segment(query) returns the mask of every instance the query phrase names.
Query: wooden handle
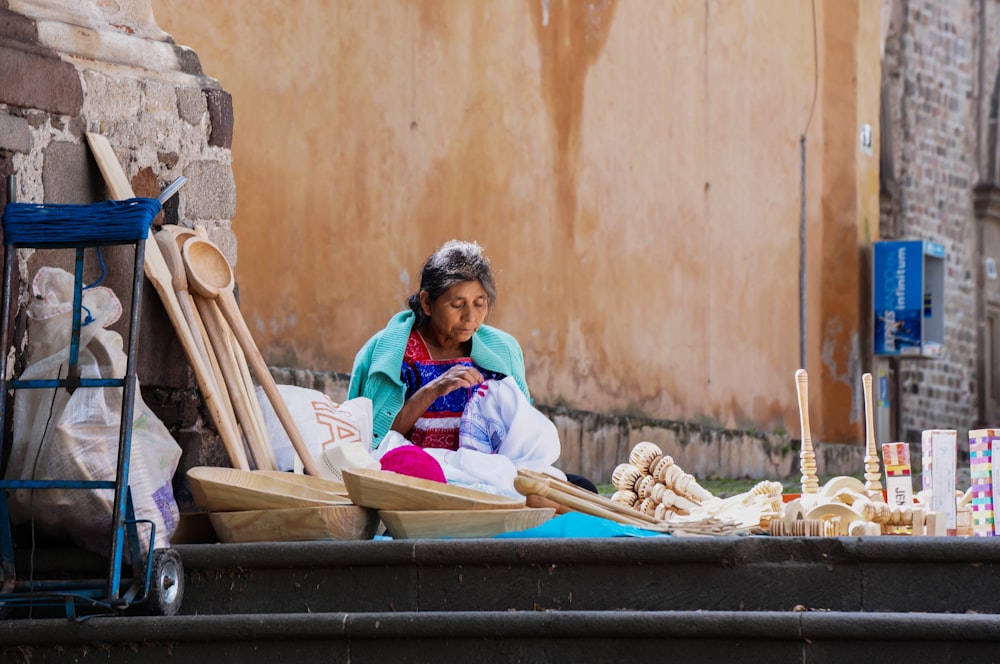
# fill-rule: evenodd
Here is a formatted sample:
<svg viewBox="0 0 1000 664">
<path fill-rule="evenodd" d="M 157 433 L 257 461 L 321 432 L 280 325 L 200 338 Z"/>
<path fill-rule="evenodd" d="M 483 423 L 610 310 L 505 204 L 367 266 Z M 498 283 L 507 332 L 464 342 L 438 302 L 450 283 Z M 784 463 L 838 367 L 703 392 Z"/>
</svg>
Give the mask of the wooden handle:
<svg viewBox="0 0 1000 664">
<path fill-rule="evenodd" d="M 872 376 L 869 372 L 862 375 L 864 396 L 866 431 L 866 455 L 864 460 L 866 484 L 864 488 L 879 500 L 883 499 L 879 458 L 877 452 L 874 425 L 872 390 Z"/>
<path fill-rule="evenodd" d="M 532 494 L 525 496 L 527 507 L 538 508 L 547 508 L 554 509 L 556 514 L 563 514 L 572 511 L 564 505 L 540 496 L 536 494 Z"/>
<path fill-rule="evenodd" d="M 801 433 L 802 446 L 805 447 L 807 441 L 811 444 L 811 438 L 808 408 L 808 377 L 807 373 L 804 369 L 800 369 L 795 372 Z"/>
<path fill-rule="evenodd" d="M 629 518 L 638 519 L 647 523 L 658 525 L 662 522 L 647 514 L 589 491 L 569 482 L 527 469 L 518 469 L 518 475 L 542 483 L 563 493 L 572 495 L 581 500 L 597 504 L 601 507 L 618 513 Z"/>
<path fill-rule="evenodd" d="M 199 297 L 197 302 L 212 345 L 215 350 L 225 384 L 230 396 L 237 419 L 241 427 L 257 469 L 264 470 L 272 470 L 276 469 L 272 450 L 259 438 L 253 421 L 249 404 L 244 394 L 244 387 L 236 360 L 232 352 L 223 321 L 215 301 Z"/>
<path fill-rule="evenodd" d="M 800 469 L 801 473 L 802 494 L 812 494 L 818 491 L 818 480 L 816 473 L 815 455 L 811 438 L 808 410 L 808 375 L 804 369 L 800 369 L 795 372 L 800 418 L 801 434 Z"/>
<path fill-rule="evenodd" d="M 232 348 L 241 377 L 246 398 L 249 405 L 252 422 L 256 430 L 257 437 L 264 442 L 273 455 L 273 445 L 269 435 L 252 376 L 247 363 L 246 357 L 239 343 L 233 343 Z M 276 459 L 274 463 L 277 468 Z"/>
<path fill-rule="evenodd" d="M 581 498 L 572 494 L 564 492 L 544 482 L 519 474 L 514 481 L 515 488 L 525 496 L 534 494 L 561 504 L 576 511 L 624 524 L 652 530 L 665 530 L 666 526 L 660 522 L 650 523 L 629 515 L 620 514 L 593 500 Z"/>
<path fill-rule="evenodd" d="M 307 473 L 321 478 L 321 473 L 293 418 L 280 394 L 267 366 L 256 345 L 236 304 L 231 291 L 222 292 L 217 301 L 221 309 L 246 356 L 247 360 L 257 379 L 271 403 Z"/>
</svg>

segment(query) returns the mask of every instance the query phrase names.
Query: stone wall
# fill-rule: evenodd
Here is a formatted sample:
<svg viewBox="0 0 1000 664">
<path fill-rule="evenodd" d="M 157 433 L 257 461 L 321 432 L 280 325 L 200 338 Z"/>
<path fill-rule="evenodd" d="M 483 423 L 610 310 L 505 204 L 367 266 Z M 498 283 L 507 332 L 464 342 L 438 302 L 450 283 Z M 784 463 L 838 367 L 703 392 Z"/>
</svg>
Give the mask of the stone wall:
<svg viewBox="0 0 1000 664">
<path fill-rule="evenodd" d="M 980 65 L 996 70 L 997 36 L 983 16 L 972 10 L 974 2 L 899 1 L 886 41 L 884 69 L 888 106 L 882 113 L 891 125 L 882 129 L 891 134 L 891 172 L 882 173 L 883 186 L 889 188 L 894 206 L 882 219 L 883 239 L 921 239 L 937 241 L 945 246 L 945 354 L 939 360 L 900 359 L 901 395 L 900 441 L 919 442 L 921 430 L 935 428 L 968 429 L 976 424 L 978 416 L 976 278 L 979 267 L 972 190 L 980 178 L 980 101 L 992 91 L 982 89 Z M 995 2 L 979 3 L 995 14 Z M 980 63 L 980 46 L 989 59 Z"/>
</svg>

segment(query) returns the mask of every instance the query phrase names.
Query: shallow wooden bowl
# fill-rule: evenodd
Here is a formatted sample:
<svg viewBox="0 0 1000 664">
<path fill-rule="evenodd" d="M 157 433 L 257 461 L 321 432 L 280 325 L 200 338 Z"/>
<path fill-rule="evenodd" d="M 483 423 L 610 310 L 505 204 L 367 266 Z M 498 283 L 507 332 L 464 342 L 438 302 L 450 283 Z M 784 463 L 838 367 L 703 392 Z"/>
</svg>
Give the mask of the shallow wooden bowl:
<svg viewBox="0 0 1000 664">
<path fill-rule="evenodd" d="M 231 512 L 213 512 L 209 516 L 220 542 L 231 543 L 282 541 L 342 540 L 367 540 L 373 537 L 380 522 L 376 511 L 352 505 L 334 505 L 330 506 L 272 509 Z"/>
<path fill-rule="evenodd" d="M 344 468 L 343 473 L 344 482 L 351 500 L 358 505 L 380 510 L 404 511 L 423 510 L 489 510 L 523 508 L 525 504 L 523 497 L 519 499 L 491 494 L 475 490 L 409 476 L 387 471 Z"/>
<path fill-rule="evenodd" d="M 333 505 L 347 505 L 351 502 L 349 498 L 270 476 L 259 472 L 217 467 L 196 467 L 187 471 L 193 499 L 199 508 L 207 512 L 221 512 Z"/>
<path fill-rule="evenodd" d="M 301 485 L 310 488 L 347 497 L 347 490 L 345 485 L 341 482 L 331 479 L 278 470 L 259 470 L 253 472 L 271 477 L 275 479 Z"/>
<path fill-rule="evenodd" d="M 472 510 L 438 510 L 398 511 L 382 510 L 378 513 L 386 527 L 387 532 L 395 539 L 470 538 L 481 537 L 491 537 L 503 533 L 519 531 L 538 526 L 552 518 L 555 513 L 554 508 L 522 508 L 518 509 Z"/>
</svg>

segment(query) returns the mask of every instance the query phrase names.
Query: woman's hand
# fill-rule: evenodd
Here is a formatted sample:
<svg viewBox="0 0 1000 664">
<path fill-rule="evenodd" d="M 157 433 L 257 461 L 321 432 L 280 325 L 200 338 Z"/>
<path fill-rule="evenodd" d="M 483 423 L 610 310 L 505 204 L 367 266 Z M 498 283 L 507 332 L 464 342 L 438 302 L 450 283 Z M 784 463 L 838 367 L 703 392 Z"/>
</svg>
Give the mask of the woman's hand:
<svg viewBox="0 0 1000 664">
<path fill-rule="evenodd" d="M 408 437 L 417 419 L 423 415 L 437 399 L 460 389 L 465 389 L 477 386 L 486 380 L 479 370 L 472 366 L 460 365 L 454 365 L 440 376 L 424 385 L 405 402 L 402 408 L 395 418 L 391 428 L 404 436 Z"/>
<path fill-rule="evenodd" d="M 462 365 L 454 365 L 443 374 L 427 384 L 424 388 L 432 390 L 435 395 L 434 399 L 447 395 L 458 389 L 474 387 L 484 382 L 485 378 L 476 367 Z"/>
</svg>

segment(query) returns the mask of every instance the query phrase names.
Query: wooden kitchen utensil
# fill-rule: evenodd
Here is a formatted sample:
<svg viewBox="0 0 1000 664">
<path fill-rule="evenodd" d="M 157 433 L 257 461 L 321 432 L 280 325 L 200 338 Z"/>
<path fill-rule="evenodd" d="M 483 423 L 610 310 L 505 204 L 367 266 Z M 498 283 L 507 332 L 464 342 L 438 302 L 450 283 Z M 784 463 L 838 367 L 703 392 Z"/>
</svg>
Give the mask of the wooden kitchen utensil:
<svg viewBox="0 0 1000 664">
<path fill-rule="evenodd" d="M 351 504 L 350 499 L 327 492 L 273 478 L 256 472 L 227 468 L 202 466 L 191 468 L 187 472 L 193 498 L 199 509 L 210 512 L 240 511 L 345 504 Z"/>
<path fill-rule="evenodd" d="M 324 506 L 229 512 L 213 512 L 208 515 L 220 541 L 230 543 L 285 541 L 342 540 L 371 540 L 378 528 L 379 520 L 377 511 L 353 505 Z"/>
<path fill-rule="evenodd" d="M 284 471 L 269 471 L 259 470 L 254 472 L 259 475 L 264 475 L 278 480 L 300 485 L 312 489 L 329 493 L 336 494 L 342 497 L 348 497 L 348 493 L 345 485 L 341 482 L 331 479 L 300 474 Z"/>
<path fill-rule="evenodd" d="M 197 297 L 196 305 L 206 329 L 217 359 L 225 387 L 229 395 L 237 420 L 241 427 L 256 468 L 260 470 L 277 470 L 277 465 L 270 442 L 262 437 L 261 431 L 254 421 L 251 406 L 247 397 L 243 380 L 229 337 L 230 331 L 213 301 L 203 297 Z"/>
<path fill-rule="evenodd" d="M 560 495 L 568 495 L 586 503 L 595 505 L 604 510 L 608 510 L 631 519 L 636 519 L 651 525 L 660 525 L 661 521 L 625 505 L 618 503 L 568 482 L 539 472 L 526 469 L 518 469 L 518 476 L 532 480 L 546 486 L 549 493 L 554 490 Z M 528 487 L 527 483 L 522 485 Z"/>
<path fill-rule="evenodd" d="M 490 537 L 503 533 L 520 531 L 538 526 L 552 518 L 556 511 L 551 508 L 526 508 L 515 509 L 477 510 L 432 510 L 400 511 L 382 510 L 378 513 L 388 532 L 395 539 L 471 538 L 480 537 Z"/>
<path fill-rule="evenodd" d="M 223 350 L 231 355 L 242 379 L 242 388 L 240 392 L 251 416 L 249 424 L 253 426 L 252 436 L 255 440 L 262 441 L 262 446 L 266 446 L 268 463 L 258 465 L 258 469 L 262 466 L 274 466 L 273 453 L 263 416 L 245 356 L 237 343 L 233 342 L 231 332 L 223 318 L 219 325 L 224 329 L 227 347 Z M 177 264 L 181 266 L 185 288 L 187 288 L 187 275 L 183 263 L 182 251 L 184 243 L 193 236 L 207 239 L 207 234 L 202 227 L 191 229 L 177 225 L 164 225 L 160 233 L 168 233 L 173 237 Z M 216 376 L 217 384 L 223 387 L 221 391 L 231 413 L 235 414 L 216 354 L 216 349 L 210 348 L 209 358 Z M 206 344 L 210 344 L 207 330 L 195 302 L 206 298 L 198 294 L 189 292 L 188 296 L 194 310 L 195 318 Z M 213 309 L 218 309 L 214 300 L 210 300 Z M 175 276 L 175 286 L 180 280 Z M 221 320 L 221 314 L 215 317 Z"/>
<path fill-rule="evenodd" d="M 862 375 L 866 424 L 866 452 L 864 460 L 865 478 L 865 488 L 870 498 L 882 501 L 884 500 L 881 481 L 880 463 L 877 451 L 875 437 L 872 394 L 872 376 L 869 372 Z"/>
<path fill-rule="evenodd" d="M 145 243 L 144 274 L 153 285 L 161 300 L 195 374 L 196 380 L 208 410 L 212 418 L 231 464 L 236 468 L 248 469 L 249 465 L 243 447 L 240 435 L 224 416 L 217 392 L 211 388 L 214 377 L 200 359 L 198 349 L 173 288 L 173 278 L 156 241 Z M 113 199 L 124 200 L 134 197 L 134 192 L 108 140 L 100 134 L 88 132 L 86 138 Z"/>
<path fill-rule="evenodd" d="M 460 487 L 386 471 L 355 468 L 342 468 L 342 475 L 351 500 L 356 504 L 375 509 L 396 511 L 435 510 L 480 510 L 520 508 L 525 506 L 524 500 L 482 492 L 464 487 Z"/>
<path fill-rule="evenodd" d="M 565 492 L 543 480 L 532 478 L 519 472 L 514 481 L 515 488 L 525 496 L 534 494 L 564 505 L 576 511 L 594 516 L 611 520 L 626 525 L 669 533 L 670 529 L 665 523 L 657 521 L 646 515 L 630 510 L 633 514 L 623 514 L 606 503 L 611 503 L 620 507 L 624 507 L 595 494 L 591 494 L 592 498 L 578 496 L 570 492 Z"/>
<path fill-rule="evenodd" d="M 246 356 L 247 360 L 282 424 L 307 473 L 316 476 L 321 476 L 319 468 L 290 413 L 247 327 L 233 295 L 233 273 L 228 261 L 218 248 L 212 243 L 200 238 L 191 238 L 185 242 L 182 253 L 191 285 L 198 292 L 210 298 L 215 298 Z"/>
<path fill-rule="evenodd" d="M 196 232 L 174 224 L 165 224 L 157 235 L 157 239 L 164 238 L 172 238 L 172 243 L 163 242 L 161 246 L 166 245 L 162 253 L 174 278 L 173 282 L 176 292 L 182 287 L 187 296 L 187 305 L 182 305 L 186 316 L 191 312 L 189 320 L 193 325 L 191 329 L 193 335 L 205 353 L 228 414 L 231 415 L 235 427 L 235 417 L 216 357 L 200 314 L 195 305 L 195 294 L 191 292 L 188 286 L 186 269 L 181 253 L 182 241 Z M 178 292 L 178 301 L 182 298 Z"/>
<path fill-rule="evenodd" d="M 795 374 L 800 417 L 801 437 L 800 465 L 801 475 L 801 487 L 803 496 L 817 493 L 819 484 L 816 472 L 817 468 L 810 430 L 808 408 L 808 377 L 805 369 L 798 369 Z"/>
</svg>

